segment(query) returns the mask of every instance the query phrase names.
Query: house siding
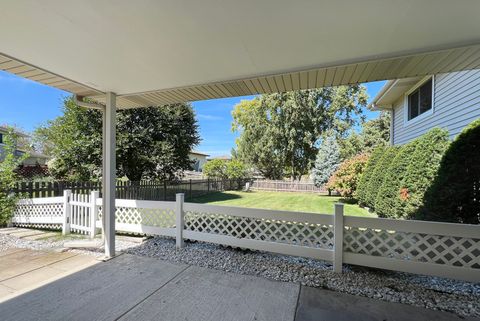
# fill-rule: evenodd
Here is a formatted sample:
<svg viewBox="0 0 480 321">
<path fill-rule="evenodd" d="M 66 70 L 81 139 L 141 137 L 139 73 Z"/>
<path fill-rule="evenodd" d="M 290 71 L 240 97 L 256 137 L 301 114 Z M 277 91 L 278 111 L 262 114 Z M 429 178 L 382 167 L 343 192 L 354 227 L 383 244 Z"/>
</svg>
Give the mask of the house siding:
<svg viewBox="0 0 480 321">
<path fill-rule="evenodd" d="M 474 120 L 480 118 L 480 70 L 474 70 L 457 72 L 435 75 L 434 81 L 433 102 L 433 113 L 419 119 L 405 123 L 404 118 L 405 113 L 404 98 L 403 96 L 394 103 L 393 110 L 393 122 L 394 130 L 393 145 L 399 145 L 404 144 L 421 135 L 435 127 L 439 127 L 447 129 L 452 140 L 467 125 Z"/>
</svg>

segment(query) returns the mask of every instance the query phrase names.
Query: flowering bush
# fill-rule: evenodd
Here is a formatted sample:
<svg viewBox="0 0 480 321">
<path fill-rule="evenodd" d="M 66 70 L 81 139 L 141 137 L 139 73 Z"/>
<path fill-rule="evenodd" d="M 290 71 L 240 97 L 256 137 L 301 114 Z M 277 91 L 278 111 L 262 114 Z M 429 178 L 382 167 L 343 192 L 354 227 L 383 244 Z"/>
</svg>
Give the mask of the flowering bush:
<svg viewBox="0 0 480 321">
<path fill-rule="evenodd" d="M 369 154 L 360 154 L 344 161 L 339 167 L 335 173 L 331 176 L 327 184 L 327 188 L 335 190 L 343 197 L 348 198 L 356 198 L 356 193 L 357 187 L 369 158 Z"/>
</svg>

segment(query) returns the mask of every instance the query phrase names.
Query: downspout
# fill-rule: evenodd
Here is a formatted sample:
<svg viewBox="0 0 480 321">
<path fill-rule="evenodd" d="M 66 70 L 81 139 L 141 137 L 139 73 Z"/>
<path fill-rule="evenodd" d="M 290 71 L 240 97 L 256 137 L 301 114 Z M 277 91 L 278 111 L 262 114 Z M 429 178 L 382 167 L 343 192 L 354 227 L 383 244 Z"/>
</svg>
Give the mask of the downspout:
<svg viewBox="0 0 480 321">
<path fill-rule="evenodd" d="M 393 146 L 394 144 L 394 121 L 395 111 L 393 107 L 393 105 L 390 112 L 391 119 L 390 120 L 390 145 Z"/>
</svg>

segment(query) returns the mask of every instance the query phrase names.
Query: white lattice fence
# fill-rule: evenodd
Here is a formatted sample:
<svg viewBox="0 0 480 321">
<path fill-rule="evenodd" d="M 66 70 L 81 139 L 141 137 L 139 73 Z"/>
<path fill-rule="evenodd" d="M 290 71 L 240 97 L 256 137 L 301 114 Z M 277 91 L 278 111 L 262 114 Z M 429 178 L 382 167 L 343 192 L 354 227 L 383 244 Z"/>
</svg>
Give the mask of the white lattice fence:
<svg viewBox="0 0 480 321">
<path fill-rule="evenodd" d="M 480 280 L 480 226 L 414 221 L 403 221 L 384 219 L 346 217 L 344 235 L 344 262 L 349 263 L 391 269 L 408 272 L 454 277 L 460 276 L 465 279 Z"/>
<path fill-rule="evenodd" d="M 40 228 L 57 229 L 62 229 L 63 219 L 63 208 L 64 204 L 63 197 L 53 197 L 49 198 L 29 199 L 20 200 L 17 204 L 12 219 L 13 226 Z"/>
<path fill-rule="evenodd" d="M 116 199 L 116 211 L 115 215 L 116 229 L 118 231 L 156 235 L 175 236 L 175 219 L 174 202 L 150 201 L 126 200 Z M 99 221 L 97 221 L 97 227 L 101 227 L 102 207 L 101 208 L 102 200 L 98 198 L 97 205 L 99 209 Z"/>
<path fill-rule="evenodd" d="M 333 223 L 332 216 L 328 215 L 279 211 L 212 206 L 186 203 L 184 207 L 185 215 L 185 229 L 184 234 L 185 238 L 270 251 L 287 254 L 291 254 L 321 259 L 333 260 Z"/>
<path fill-rule="evenodd" d="M 183 239 L 188 239 L 325 260 L 334 262 L 335 271 L 341 271 L 342 262 L 359 265 L 414 273 L 441 276 L 480 282 L 480 226 L 457 224 L 356 217 L 343 217 L 343 205 L 336 205 L 334 215 L 279 211 L 185 203 L 180 195 L 175 202 L 116 200 L 116 231 L 176 237 L 178 246 L 183 247 Z M 69 221 L 76 230 L 101 228 L 101 199 L 67 195 L 63 197 L 25 200 L 19 202 L 12 220 L 16 226 L 53 227 L 58 228 Z M 98 220 L 92 226 L 85 222 L 96 216 L 98 211 Z"/>
</svg>

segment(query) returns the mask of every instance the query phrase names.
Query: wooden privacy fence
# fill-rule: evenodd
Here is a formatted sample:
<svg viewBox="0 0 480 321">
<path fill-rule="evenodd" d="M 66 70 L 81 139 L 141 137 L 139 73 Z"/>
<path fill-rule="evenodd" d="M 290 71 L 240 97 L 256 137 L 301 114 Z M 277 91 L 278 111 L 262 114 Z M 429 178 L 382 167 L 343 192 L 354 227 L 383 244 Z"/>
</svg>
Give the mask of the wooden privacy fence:
<svg viewBox="0 0 480 321">
<path fill-rule="evenodd" d="M 177 194 L 175 202 L 116 199 L 116 231 L 174 237 L 178 247 L 182 247 L 185 239 L 200 241 L 324 260 L 333 262 L 334 270 L 341 273 L 343 263 L 421 274 L 446 277 L 476 282 L 480 281 L 480 226 L 474 225 L 416 221 L 405 221 L 377 218 L 350 217 L 343 215 L 343 204 L 336 204 L 333 215 L 247 208 L 216 206 L 203 204 L 185 203 L 183 194 Z M 23 200 L 19 202 L 12 221 L 14 225 L 57 228 L 70 229 L 74 226 L 77 230 L 94 234 L 101 227 L 102 201 L 93 194 L 88 198 L 81 199 L 66 192 L 66 196 L 29 200 Z M 77 209 L 80 224 L 72 225 L 75 206 L 82 206 L 83 210 Z M 96 226 L 88 225 L 93 220 Z"/>
<path fill-rule="evenodd" d="M 328 190 L 324 186 L 318 187 L 312 182 L 301 182 L 293 181 L 271 180 L 254 180 L 250 187 L 254 190 L 273 191 L 290 192 L 294 192 L 317 193 L 328 193 Z"/>
<path fill-rule="evenodd" d="M 213 192 L 236 189 L 241 189 L 247 180 L 234 180 L 206 179 L 204 180 L 164 181 L 141 181 L 137 182 L 127 181 L 117 181 L 116 186 L 116 197 L 120 199 L 159 200 L 175 200 L 175 194 L 180 193 L 184 193 L 187 199 L 207 194 Z M 38 198 L 62 196 L 65 190 L 69 190 L 73 193 L 82 194 L 88 194 L 92 191 L 101 191 L 101 182 L 74 182 L 58 181 L 56 182 L 27 182 L 17 183 L 12 192 L 21 194 L 29 198 Z"/>
</svg>

